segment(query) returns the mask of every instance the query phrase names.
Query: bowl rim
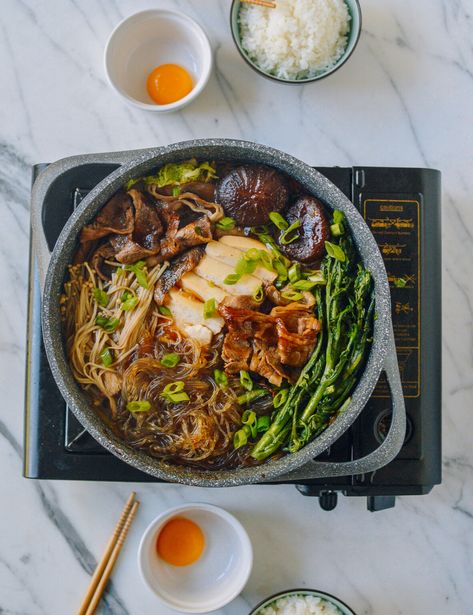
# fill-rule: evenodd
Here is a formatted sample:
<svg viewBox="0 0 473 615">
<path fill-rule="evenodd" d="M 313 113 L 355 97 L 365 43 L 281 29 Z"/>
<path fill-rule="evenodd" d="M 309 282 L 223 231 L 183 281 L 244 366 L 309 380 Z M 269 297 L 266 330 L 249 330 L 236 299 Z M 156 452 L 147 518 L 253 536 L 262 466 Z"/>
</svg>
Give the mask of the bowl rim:
<svg viewBox="0 0 473 615">
<path fill-rule="evenodd" d="M 330 69 L 318 75 L 305 79 L 284 79 L 268 73 L 264 71 L 253 62 L 251 60 L 247 54 L 243 52 L 242 46 L 238 39 L 233 26 L 233 12 L 241 7 L 241 0 L 233 0 L 230 9 L 230 29 L 235 46 L 243 60 L 257 73 L 269 80 L 278 83 L 290 85 L 303 85 L 316 82 L 326 78 L 340 69 L 349 60 L 356 48 L 361 37 L 362 25 L 362 15 L 361 6 L 359 0 L 353 0 L 353 6 L 358 16 L 359 25 L 354 42 L 350 51 L 339 59 L 339 61 Z"/>
<path fill-rule="evenodd" d="M 145 529 L 139 543 L 137 555 L 139 572 L 144 584 L 156 595 L 163 604 L 185 613 L 207 613 L 222 608 L 238 596 L 247 583 L 253 567 L 254 554 L 252 544 L 249 535 L 242 523 L 230 512 L 219 506 L 203 502 L 190 502 L 168 508 L 154 518 Z M 215 601 L 208 606 L 183 609 L 179 603 L 173 602 L 163 596 L 156 585 L 151 583 L 144 569 L 144 562 L 147 557 L 145 544 L 153 534 L 157 537 L 158 532 L 168 520 L 180 514 L 184 516 L 186 512 L 192 510 L 204 510 L 224 520 L 236 533 L 239 543 L 242 548 L 242 561 L 239 569 L 243 571 L 241 583 L 231 593 L 227 593 L 221 601 Z"/>
<path fill-rule="evenodd" d="M 213 66 L 213 57 L 212 48 L 209 38 L 201 25 L 191 17 L 185 13 L 168 9 L 153 8 L 136 12 L 122 19 L 113 29 L 109 35 L 103 53 L 103 66 L 107 82 L 112 89 L 116 93 L 129 104 L 137 108 L 162 113 L 170 112 L 179 109 L 183 107 L 199 96 L 208 83 Z M 191 91 L 184 97 L 175 102 L 162 105 L 142 102 L 132 96 L 114 82 L 109 71 L 109 60 L 111 44 L 118 31 L 130 21 L 147 16 L 156 15 L 163 17 L 169 17 L 176 18 L 191 25 L 201 38 L 204 45 L 205 50 L 203 70 Z"/>
<path fill-rule="evenodd" d="M 346 615 L 356 615 L 355 611 L 341 599 L 334 595 L 324 591 L 310 588 L 295 588 L 278 592 L 262 600 L 252 609 L 248 615 L 257 615 L 258 611 L 265 606 L 267 606 L 279 598 L 289 595 L 317 595 L 332 603 L 334 606 L 338 607 L 338 605 L 332 601 L 335 600 L 346 609 L 347 613 Z"/>
</svg>

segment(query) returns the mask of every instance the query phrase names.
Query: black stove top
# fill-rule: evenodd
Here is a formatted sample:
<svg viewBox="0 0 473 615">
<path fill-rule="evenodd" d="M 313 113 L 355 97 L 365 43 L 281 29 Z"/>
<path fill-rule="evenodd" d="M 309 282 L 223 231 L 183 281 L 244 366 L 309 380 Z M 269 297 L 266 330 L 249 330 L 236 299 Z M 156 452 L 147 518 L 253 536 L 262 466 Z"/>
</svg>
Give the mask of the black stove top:
<svg viewBox="0 0 473 615">
<path fill-rule="evenodd" d="M 370 474 L 327 479 L 294 480 L 299 492 L 309 496 L 318 496 L 322 508 L 329 510 L 336 506 L 338 492 L 348 496 L 366 496 L 369 510 L 378 510 L 393 506 L 397 495 L 419 495 L 427 493 L 441 480 L 441 295 L 440 172 L 428 169 L 365 167 L 343 168 L 317 168 L 339 187 L 359 209 L 376 237 L 386 264 L 391 290 L 395 337 L 407 412 L 407 430 L 405 444 L 396 458 L 386 466 Z M 160 481 L 124 463 L 104 449 L 88 434 L 67 407 L 54 381 L 48 365 L 42 340 L 40 319 L 41 299 L 38 271 L 34 250 L 30 249 L 30 264 L 28 343 L 26 378 L 24 475 L 29 478 L 147 482 Z M 318 460 L 347 461 L 364 456 L 378 447 L 390 425 L 391 403 L 388 384 L 382 376 L 371 399 L 354 425 Z M 50 188 L 43 205 L 43 223 L 48 244 L 52 248 L 64 223 L 83 196 L 119 165 L 98 163 L 75 168 L 57 178 Z M 34 179 L 47 165 L 36 165 L 33 170 Z"/>
</svg>

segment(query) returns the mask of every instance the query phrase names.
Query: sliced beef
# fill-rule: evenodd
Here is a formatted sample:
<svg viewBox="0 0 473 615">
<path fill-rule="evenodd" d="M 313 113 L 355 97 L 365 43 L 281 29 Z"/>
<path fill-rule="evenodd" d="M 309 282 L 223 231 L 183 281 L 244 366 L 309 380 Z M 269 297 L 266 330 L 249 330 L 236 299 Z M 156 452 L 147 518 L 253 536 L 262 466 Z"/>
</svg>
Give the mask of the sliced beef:
<svg viewBox="0 0 473 615">
<path fill-rule="evenodd" d="M 288 258 L 292 260 L 296 260 L 308 264 L 313 263 L 323 257 L 325 250 L 325 241 L 329 240 L 330 232 L 329 223 L 325 214 L 323 206 L 315 197 L 309 196 L 303 196 L 296 200 L 292 206 L 286 212 L 285 217 L 290 225 L 299 220 L 301 224 L 297 230 L 299 237 L 294 241 L 286 245 L 280 245 L 281 249 Z"/>
<path fill-rule="evenodd" d="M 180 224 L 180 216 L 175 213 L 169 216 L 169 221 L 165 236 L 160 245 L 162 260 L 169 259 L 187 249 L 195 246 L 205 244 L 212 240 L 212 228 L 209 218 L 205 215 L 181 228 L 179 228 Z"/>
<path fill-rule="evenodd" d="M 197 247 L 189 250 L 173 260 L 170 266 L 165 271 L 157 282 L 154 293 L 155 300 L 158 305 L 162 305 L 166 296 L 170 289 L 174 287 L 184 274 L 194 269 L 201 259 L 204 254 L 204 249 L 201 247 Z"/>
<path fill-rule="evenodd" d="M 94 222 L 84 227 L 81 232 L 80 242 L 83 243 L 99 239 L 110 234 L 128 234 L 132 233 L 134 226 L 134 212 L 131 197 L 121 190 L 111 198 L 97 215 Z"/>
<path fill-rule="evenodd" d="M 98 247 L 92 254 L 90 258 L 90 264 L 92 268 L 96 270 L 100 278 L 105 281 L 109 279 L 114 268 L 108 265 L 103 261 L 108 260 L 115 260 L 115 249 L 109 240 L 107 240 Z"/>
</svg>

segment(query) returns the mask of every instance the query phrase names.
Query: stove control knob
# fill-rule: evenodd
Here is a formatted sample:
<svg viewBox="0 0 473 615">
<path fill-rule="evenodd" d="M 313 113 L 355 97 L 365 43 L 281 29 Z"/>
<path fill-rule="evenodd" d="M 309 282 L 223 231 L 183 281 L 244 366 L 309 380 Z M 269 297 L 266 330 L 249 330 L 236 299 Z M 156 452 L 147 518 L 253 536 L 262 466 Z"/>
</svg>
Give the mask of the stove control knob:
<svg viewBox="0 0 473 615">
<path fill-rule="evenodd" d="M 334 509 L 337 505 L 338 501 L 338 496 L 337 492 L 333 491 L 325 491 L 320 494 L 319 499 L 319 503 L 321 508 L 326 511 L 330 511 Z"/>
</svg>

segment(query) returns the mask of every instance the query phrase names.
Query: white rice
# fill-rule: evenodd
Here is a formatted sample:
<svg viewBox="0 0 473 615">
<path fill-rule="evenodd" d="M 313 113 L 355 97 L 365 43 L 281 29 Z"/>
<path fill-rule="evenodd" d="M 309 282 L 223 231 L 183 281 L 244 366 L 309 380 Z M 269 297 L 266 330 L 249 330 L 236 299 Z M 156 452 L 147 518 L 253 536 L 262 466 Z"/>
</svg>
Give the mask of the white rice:
<svg viewBox="0 0 473 615">
<path fill-rule="evenodd" d="M 332 604 L 321 598 L 308 595 L 294 595 L 286 597 L 280 598 L 266 607 L 259 610 L 256 615 L 342 615 L 340 610 Z"/>
<path fill-rule="evenodd" d="M 267 8 L 249 4 L 242 4 L 239 14 L 240 33 L 242 46 L 250 57 L 263 71 L 283 79 L 302 79 L 309 78 L 332 67 L 342 56 L 347 44 L 347 35 L 349 31 L 350 15 L 345 0 L 275 0 L 276 8 Z"/>
</svg>

